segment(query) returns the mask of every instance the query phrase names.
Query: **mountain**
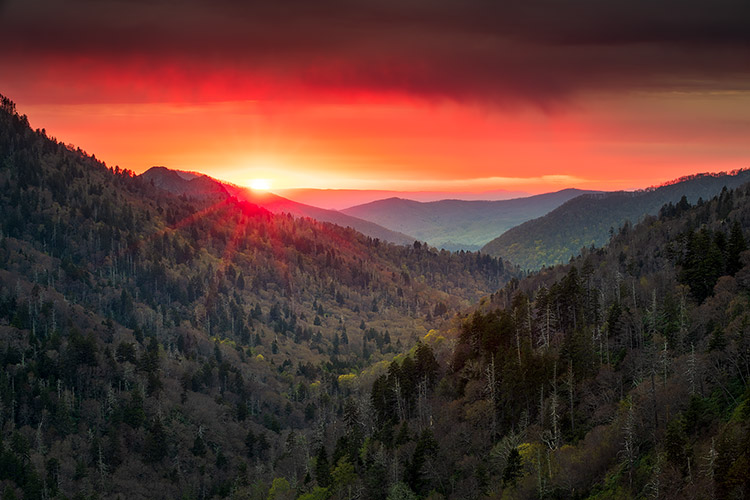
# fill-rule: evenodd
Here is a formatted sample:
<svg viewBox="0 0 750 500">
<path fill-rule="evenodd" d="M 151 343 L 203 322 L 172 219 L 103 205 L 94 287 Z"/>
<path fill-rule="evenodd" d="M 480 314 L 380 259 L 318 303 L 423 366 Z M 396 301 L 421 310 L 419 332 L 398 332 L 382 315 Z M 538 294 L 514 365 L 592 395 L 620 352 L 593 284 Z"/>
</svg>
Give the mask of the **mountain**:
<svg viewBox="0 0 750 500">
<path fill-rule="evenodd" d="M 436 201 L 450 199 L 475 200 L 502 200 L 530 196 L 525 192 L 519 191 L 497 190 L 477 192 L 429 191 L 404 191 L 382 190 L 346 189 L 328 189 L 299 188 L 274 190 L 278 195 L 303 203 L 323 208 L 335 210 L 342 210 L 350 207 L 388 198 L 402 198 L 424 202 Z"/>
<path fill-rule="evenodd" d="M 573 189 L 566 189 L 557 192 L 508 200 L 486 201 L 445 200 L 430 202 L 420 202 L 398 198 L 391 198 L 360 205 L 343 210 L 346 214 L 370 221 L 395 231 L 411 234 L 433 246 L 453 250 L 475 250 L 506 230 L 533 218 L 543 215 L 565 202 L 582 194 L 592 192 Z"/>
<path fill-rule="evenodd" d="M 387 229 L 374 223 L 338 212 L 296 202 L 268 192 L 263 192 L 224 183 L 205 175 L 196 176 L 192 173 L 186 173 L 161 167 L 153 167 L 140 175 L 155 186 L 175 194 L 184 194 L 191 197 L 208 198 L 214 197 L 225 198 L 230 196 L 262 206 L 273 213 L 288 213 L 298 217 L 308 217 L 323 222 L 329 222 L 345 227 L 350 227 L 370 237 L 397 244 L 410 245 L 417 239 L 411 236 Z"/>
<path fill-rule="evenodd" d="M 399 401 L 388 397 L 398 387 L 412 387 L 403 370 L 409 363 L 391 367 L 373 383 L 371 392 L 379 429 L 368 449 L 401 433 L 406 421 L 416 444 L 405 467 L 408 487 L 419 496 L 437 491 L 449 498 L 656 498 L 687 498 L 747 498 L 750 493 L 750 324 L 750 253 L 746 240 L 750 226 L 750 183 L 690 206 L 689 202 L 663 206 L 659 217 L 646 216 L 640 224 L 623 226 L 603 249 L 586 250 L 569 262 L 513 281 L 461 316 L 450 349 L 436 349 L 437 366 L 425 362 L 428 384 L 425 398 L 411 395 L 412 418 L 397 418 Z"/>
<path fill-rule="evenodd" d="M 193 198 L 202 198 L 229 197 L 229 192 L 221 184 L 205 175 L 197 176 L 193 174 L 179 172 L 171 170 L 165 167 L 152 167 L 141 175 L 143 179 L 151 183 L 158 188 L 177 195 L 184 194 Z"/>
<path fill-rule="evenodd" d="M 286 498 L 304 483 L 309 457 L 323 447 L 333 451 L 343 429 L 343 410 L 351 405 L 354 375 L 375 366 L 377 371 L 459 311 L 506 283 L 514 274 L 497 259 L 480 254 L 440 252 L 418 243 L 407 246 L 386 243 L 333 224 L 279 214 L 215 190 L 217 197 L 185 195 L 183 180 L 192 188 L 196 178 L 179 180 L 165 171 L 152 172 L 152 180 L 106 164 L 31 129 L 10 100 L 0 96 L 0 327 L 0 488 L 3 498 L 154 498 L 207 498 L 248 497 L 253 490 L 264 498 L 275 484 L 275 498 Z M 178 196 L 156 185 L 177 187 Z"/>
<path fill-rule="evenodd" d="M 566 261 L 585 247 L 602 245 L 607 242 L 611 234 L 628 221 L 635 223 L 646 215 L 655 215 L 664 204 L 678 203 L 684 195 L 687 202 L 696 203 L 700 198 L 709 199 L 718 194 L 723 187 L 734 188 L 750 180 L 750 170 L 741 170 L 728 173 L 702 174 L 681 178 L 662 186 L 634 192 L 616 192 L 584 195 L 566 202 L 546 215 L 526 222 L 510 229 L 481 248 L 482 252 L 505 258 L 525 269 L 536 269 Z"/>
<path fill-rule="evenodd" d="M 31 129 L 9 100 L 0 96 L 0 413 L 0 487 L 3 499 L 102 498 L 181 498 L 278 500 L 548 498 L 599 500 L 605 498 L 748 498 L 750 483 L 750 183 L 692 204 L 686 198 L 633 225 L 624 224 L 603 248 L 587 249 L 568 262 L 520 278 L 498 259 L 479 253 L 439 251 L 421 244 L 390 245 L 336 225 L 274 213 L 236 197 L 214 199 L 172 195 L 131 172 L 118 170 Z"/>
</svg>

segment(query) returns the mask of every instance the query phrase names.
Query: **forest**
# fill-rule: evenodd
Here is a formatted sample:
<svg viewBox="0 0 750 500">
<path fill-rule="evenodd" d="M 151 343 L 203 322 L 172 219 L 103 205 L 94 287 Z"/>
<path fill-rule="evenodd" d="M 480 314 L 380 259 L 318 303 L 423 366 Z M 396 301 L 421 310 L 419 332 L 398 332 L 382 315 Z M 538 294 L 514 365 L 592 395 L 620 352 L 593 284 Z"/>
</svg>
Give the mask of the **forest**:
<svg viewBox="0 0 750 500">
<path fill-rule="evenodd" d="M 475 253 L 437 251 L 417 242 L 407 247 L 388 244 L 337 226 L 275 214 L 233 198 L 197 199 L 168 195 L 129 171 L 108 167 L 79 149 L 47 137 L 43 130 L 32 130 L 10 100 L 3 98 L 0 113 L 0 211 L 0 323 L 4 372 L 0 380 L 4 442 L 45 443 L 20 454 L 7 447 L 7 492 L 18 497 L 114 495 L 151 467 L 149 446 L 158 442 L 160 457 L 186 461 L 166 477 L 162 469 L 148 472 L 150 482 L 164 483 L 165 496 L 228 496 L 243 463 L 247 482 L 272 482 L 277 474 L 276 460 L 283 452 L 288 432 L 310 430 L 314 425 L 327 426 L 340 413 L 348 385 L 364 370 L 384 370 L 383 363 L 408 350 L 431 329 L 507 281 L 515 273 L 500 260 Z M 197 432 L 205 436 L 206 453 L 196 457 L 189 451 Z M 54 486 L 46 473 L 48 463 L 59 464 Z M 166 429 L 174 434 L 149 442 L 150 433 Z M 258 449 L 245 443 L 247 435 L 258 436 Z M 95 480 L 106 467 L 107 489 Z M 147 489 L 130 495 L 149 497 Z"/>
<path fill-rule="evenodd" d="M 510 263 L 479 253 L 438 251 L 418 241 L 409 246 L 387 244 L 334 225 L 269 212 L 235 199 L 199 199 L 169 195 L 135 176 L 31 128 L 9 99 L 2 98 L 0 117 L 0 375 L 0 493 L 3 499 L 248 498 L 259 500 L 553 498 L 745 498 L 750 492 L 750 251 L 750 185 L 724 190 L 707 200 L 672 202 L 636 225 L 624 223 L 603 248 L 586 248 L 570 262 L 524 276 Z"/>
<path fill-rule="evenodd" d="M 679 203 L 683 196 L 689 203 L 696 203 L 702 199 L 709 199 L 718 194 L 724 187 L 735 189 L 750 181 L 750 169 L 740 169 L 727 172 L 704 173 L 681 177 L 661 185 L 634 191 L 620 191 L 585 194 L 572 199 L 544 215 L 515 226 L 488 243 L 480 250 L 484 253 L 502 257 L 511 261 L 523 269 L 537 270 L 543 267 L 567 262 L 571 257 L 579 254 L 582 248 L 593 246 L 600 247 L 607 243 L 615 231 L 627 221 L 637 224 L 645 215 L 657 215 L 664 205 Z"/>
</svg>

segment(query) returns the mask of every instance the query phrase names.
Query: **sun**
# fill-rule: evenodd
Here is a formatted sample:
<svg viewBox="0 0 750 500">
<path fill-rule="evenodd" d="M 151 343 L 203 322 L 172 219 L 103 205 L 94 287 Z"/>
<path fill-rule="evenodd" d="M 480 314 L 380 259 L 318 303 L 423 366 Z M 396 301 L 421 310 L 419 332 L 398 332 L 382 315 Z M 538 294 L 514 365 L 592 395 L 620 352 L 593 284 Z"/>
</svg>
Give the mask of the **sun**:
<svg viewBox="0 0 750 500">
<path fill-rule="evenodd" d="M 271 188 L 269 179 L 254 179 L 250 181 L 250 185 L 251 189 L 258 191 L 267 191 Z"/>
</svg>

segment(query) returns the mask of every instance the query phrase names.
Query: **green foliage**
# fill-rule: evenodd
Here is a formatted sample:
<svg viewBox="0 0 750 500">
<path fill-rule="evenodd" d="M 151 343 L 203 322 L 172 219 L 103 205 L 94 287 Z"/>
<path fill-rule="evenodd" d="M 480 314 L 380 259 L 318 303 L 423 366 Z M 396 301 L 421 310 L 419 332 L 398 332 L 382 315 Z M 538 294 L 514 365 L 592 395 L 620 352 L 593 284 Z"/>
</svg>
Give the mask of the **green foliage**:
<svg viewBox="0 0 750 500">
<path fill-rule="evenodd" d="M 439 446 L 431 430 L 426 428 L 420 435 L 416 443 L 415 449 L 411 459 L 406 468 L 404 476 L 405 481 L 413 491 L 420 495 L 425 494 L 428 490 L 428 483 L 425 479 L 425 475 L 423 469 L 427 461 L 436 459 L 439 450 Z"/>
<path fill-rule="evenodd" d="M 485 245 L 480 251 L 496 256 L 501 256 L 524 269 L 534 270 L 566 262 L 586 248 L 605 245 L 611 236 L 610 229 L 628 230 L 626 222 L 635 223 L 640 221 L 647 215 L 657 215 L 661 212 L 664 217 L 676 217 L 685 212 L 688 202 L 696 203 L 699 198 L 708 199 L 719 194 L 723 188 L 736 188 L 750 180 L 750 171 L 715 174 L 701 174 L 680 179 L 676 182 L 653 189 L 633 192 L 617 192 L 602 194 L 585 194 L 566 202 L 545 215 L 513 227 Z M 731 210 L 731 206 L 722 198 L 722 211 Z M 719 219 L 725 219 L 720 212 Z M 669 205 L 676 202 L 678 206 Z"/>
<path fill-rule="evenodd" d="M 396 482 L 390 489 L 388 493 L 387 500 L 417 500 L 417 496 L 407 485 L 402 482 Z"/>
<path fill-rule="evenodd" d="M 558 192 L 508 200 L 490 201 L 478 201 L 444 200 L 432 202 L 423 202 L 394 198 L 376 201 L 344 210 L 347 214 L 364 219 L 413 236 L 433 246 L 450 250 L 476 250 L 489 241 L 505 231 L 526 221 L 543 215 L 568 200 L 586 192 L 575 189 L 566 189 Z"/>
<path fill-rule="evenodd" d="M 315 468 L 315 477 L 319 487 L 326 488 L 331 485 L 332 480 L 331 473 L 326 450 L 324 446 L 321 446 L 316 457 Z"/>
<path fill-rule="evenodd" d="M 298 497 L 298 500 L 325 500 L 330 497 L 327 488 L 316 486 L 311 492 L 305 493 Z"/>
<path fill-rule="evenodd" d="M 287 479 L 282 477 L 283 478 L 275 478 L 268 492 L 267 500 L 285 500 L 289 499 L 294 498 L 293 492 Z"/>
</svg>

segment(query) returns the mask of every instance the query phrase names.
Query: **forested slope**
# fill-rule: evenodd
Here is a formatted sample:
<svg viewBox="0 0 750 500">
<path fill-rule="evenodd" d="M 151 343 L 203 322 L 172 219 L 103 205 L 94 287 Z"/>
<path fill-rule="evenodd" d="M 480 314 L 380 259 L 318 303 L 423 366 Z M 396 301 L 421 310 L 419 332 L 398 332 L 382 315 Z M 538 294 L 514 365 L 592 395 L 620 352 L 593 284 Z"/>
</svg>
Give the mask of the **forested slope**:
<svg viewBox="0 0 750 500">
<path fill-rule="evenodd" d="M 491 255 L 500 256 L 518 265 L 523 269 L 535 270 L 542 267 L 566 262 L 583 248 L 593 246 L 600 247 L 608 241 L 613 231 L 617 231 L 627 220 L 634 225 L 646 215 L 656 215 L 664 204 L 678 202 L 684 195 L 689 203 L 695 203 L 701 198 L 708 199 L 718 194 L 723 187 L 734 188 L 750 181 L 750 169 L 727 173 L 703 174 L 684 177 L 658 187 L 631 192 L 624 191 L 607 193 L 582 195 L 565 203 L 543 216 L 523 223 L 510 229 L 485 245 L 481 250 Z"/>
<path fill-rule="evenodd" d="M 750 186 L 729 190 L 700 204 L 670 203 L 635 227 L 625 223 L 606 248 L 588 251 L 568 263 L 510 282 L 507 267 L 486 256 L 386 245 L 339 227 L 279 216 L 244 202 L 178 199 L 33 132 L 5 100 L 0 115 L 0 206 L 3 214 L 0 247 L 0 487 L 5 498 L 250 498 L 254 499 L 577 498 L 746 498 L 750 490 L 750 253 L 745 242 L 750 226 Z"/>
<path fill-rule="evenodd" d="M 225 183 L 204 175 L 194 175 L 188 178 L 182 177 L 191 175 L 190 173 L 171 170 L 164 167 L 153 167 L 139 176 L 156 187 L 175 194 L 185 194 L 193 198 L 217 197 L 221 199 L 231 197 L 260 206 L 273 213 L 278 214 L 286 213 L 299 217 L 305 217 L 314 219 L 320 222 L 327 222 L 344 227 L 349 227 L 369 237 L 392 243 L 410 245 L 417 239 L 405 234 L 392 231 L 370 221 L 347 215 L 339 211 L 323 209 L 284 198 L 269 192 L 257 191 L 247 188 Z"/>
<path fill-rule="evenodd" d="M 606 248 L 586 253 L 571 262 L 511 283 L 456 325 L 456 342 L 448 349 L 436 349 L 441 368 L 421 381 L 429 390 L 413 389 L 410 427 L 417 435 L 410 461 L 403 461 L 405 483 L 420 496 L 433 490 L 451 498 L 746 498 L 750 491 L 750 295 L 750 257 L 745 239 L 750 223 L 750 186 L 746 185 L 691 208 L 688 202 L 664 206 L 659 217 L 648 217 L 638 226 L 625 225 Z M 394 395 L 413 385 L 393 364 L 388 374 L 375 381 L 371 397 L 381 425 L 394 425 L 381 441 L 387 450 L 392 436 L 401 433 L 400 402 Z"/>
<path fill-rule="evenodd" d="M 370 221 L 393 230 L 413 235 L 438 248 L 445 248 L 451 250 L 476 250 L 500 234 L 511 228 L 531 219 L 542 216 L 565 202 L 582 194 L 593 192 L 574 189 L 565 189 L 555 192 L 506 200 L 488 201 L 444 200 L 429 202 L 422 202 L 398 198 L 389 198 L 345 209 L 344 213 Z"/>
<path fill-rule="evenodd" d="M 439 252 L 417 243 L 409 247 L 387 244 L 337 226 L 275 214 L 234 198 L 171 196 L 126 171 L 107 167 L 92 156 L 47 138 L 43 131 L 33 131 L 5 97 L 0 110 L 0 361 L 0 493 L 7 498 L 154 498 L 208 498 L 253 493 L 265 498 L 275 477 L 283 477 L 302 489 L 310 453 L 322 443 L 331 446 L 343 425 L 341 416 L 351 375 L 409 348 L 426 330 L 506 282 L 509 274 L 500 260 L 476 254 Z"/>
</svg>

